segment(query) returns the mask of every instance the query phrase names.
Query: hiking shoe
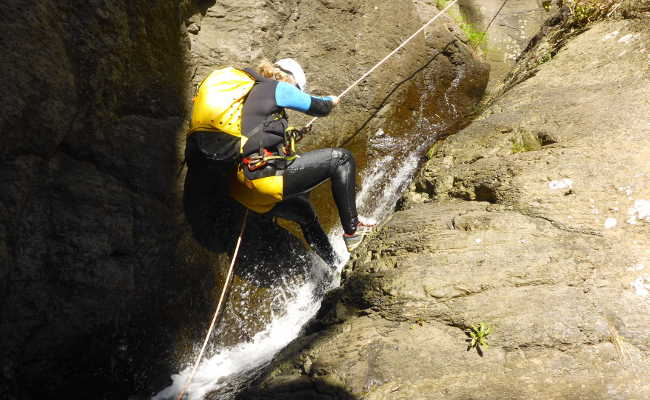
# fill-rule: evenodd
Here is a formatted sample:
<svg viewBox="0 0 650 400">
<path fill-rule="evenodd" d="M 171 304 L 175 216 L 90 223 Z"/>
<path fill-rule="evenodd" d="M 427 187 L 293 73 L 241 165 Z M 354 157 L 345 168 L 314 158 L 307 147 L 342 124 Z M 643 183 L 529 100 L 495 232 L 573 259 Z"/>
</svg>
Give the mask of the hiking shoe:
<svg viewBox="0 0 650 400">
<path fill-rule="evenodd" d="M 363 241 L 364 237 L 370 233 L 373 229 L 374 225 L 364 223 L 360 221 L 357 224 L 357 229 L 352 235 L 344 234 L 343 238 L 348 251 L 351 252 L 357 248 Z"/>
</svg>

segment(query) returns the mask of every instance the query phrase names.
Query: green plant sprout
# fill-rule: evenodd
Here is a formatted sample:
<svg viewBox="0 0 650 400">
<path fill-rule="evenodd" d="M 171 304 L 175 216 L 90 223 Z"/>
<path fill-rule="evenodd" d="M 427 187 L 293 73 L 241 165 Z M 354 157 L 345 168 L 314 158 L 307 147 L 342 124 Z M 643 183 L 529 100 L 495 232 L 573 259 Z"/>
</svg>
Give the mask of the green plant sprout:
<svg viewBox="0 0 650 400">
<path fill-rule="evenodd" d="M 447 5 L 449 2 L 449 0 L 436 0 L 436 4 L 437 8 L 442 9 L 447 6 Z"/>
<path fill-rule="evenodd" d="M 470 349 L 475 348 L 482 357 L 482 353 L 483 347 L 486 351 L 488 347 L 487 337 L 491 331 L 488 325 L 482 321 L 478 325 L 475 325 L 465 330 L 465 332 L 469 338 L 467 339 L 468 345 L 467 351 L 472 350 Z"/>
<path fill-rule="evenodd" d="M 517 141 L 513 141 L 512 144 L 511 149 L 511 153 L 514 154 L 524 152 L 528 151 L 527 150 L 524 144 Z"/>
<path fill-rule="evenodd" d="M 464 13 L 453 10 L 449 10 L 449 15 L 458 25 L 465 34 L 471 47 L 476 48 L 486 40 L 486 36 L 487 32 L 482 31 L 475 28 L 467 19 L 466 15 L 462 14 Z M 448 4 L 450 0 L 436 0 L 436 4 L 437 8 L 441 10 L 445 8 Z"/>
<path fill-rule="evenodd" d="M 466 35 L 471 46 L 475 48 L 479 46 L 483 42 L 485 41 L 486 37 L 486 32 L 478 30 L 470 24 L 462 21 L 459 25 Z"/>
</svg>

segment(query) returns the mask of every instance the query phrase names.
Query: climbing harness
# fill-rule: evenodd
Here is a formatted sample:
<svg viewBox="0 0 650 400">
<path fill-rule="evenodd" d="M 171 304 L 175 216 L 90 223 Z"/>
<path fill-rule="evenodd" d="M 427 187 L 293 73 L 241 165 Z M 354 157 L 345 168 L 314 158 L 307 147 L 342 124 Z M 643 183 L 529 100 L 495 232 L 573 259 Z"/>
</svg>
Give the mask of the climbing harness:
<svg viewBox="0 0 650 400">
<path fill-rule="evenodd" d="M 176 400 L 182 400 L 194 377 L 204 353 L 209 339 L 216 324 L 219 318 L 222 305 L 230 285 L 235 264 L 241 243 L 246 224 L 249 211 L 246 210 L 242 221 L 241 228 L 234 252 L 220 296 L 217 307 L 200 351 L 195 362 L 190 376 L 186 382 L 184 387 L 178 396 Z"/>
<path fill-rule="evenodd" d="M 242 163 L 250 171 L 254 171 L 262 168 L 267 165 L 272 161 L 281 162 L 289 162 L 299 157 L 296 150 L 296 143 L 301 140 L 305 133 L 311 130 L 311 128 L 297 128 L 290 126 L 284 130 L 283 144 L 278 147 L 275 153 L 260 145 L 258 153 L 242 158 Z M 274 114 L 269 120 L 287 119 L 286 113 L 283 109 L 282 113 Z M 258 132 L 252 132 L 251 137 Z"/>
<path fill-rule="evenodd" d="M 266 166 L 270 161 L 284 159 L 284 157 L 279 155 L 275 155 L 264 147 L 260 152 L 249 156 L 242 159 L 242 164 L 247 167 L 248 171 L 255 171 L 260 169 Z"/>
<path fill-rule="evenodd" d="M 285 132 L 285 139 L 284 143 L 285 149 L 289 149 L 290 154 L 296 154 L 296 143 L 300 141 L 307 134 L 312 130 L 311 126 L 306 126 L 302 128 L 296 128 L 289 126 Z"/>
<path fill-rule="evenodd" d="M 283 143 L 278 151 L 278 155 L 262 147 L 258 153 L 243 158 L 242 163 L 247 167 L 249 171 L 255 171 L 267 165 L 271 161 L 279 160 L 277 161 L 289 162 L 299 157 L 296 150 L 296 143 L 300 141 L 305 134 L 311 130 L 310 128 L 296 128 L 291 126 L 285 129 Z"/>
</svg>

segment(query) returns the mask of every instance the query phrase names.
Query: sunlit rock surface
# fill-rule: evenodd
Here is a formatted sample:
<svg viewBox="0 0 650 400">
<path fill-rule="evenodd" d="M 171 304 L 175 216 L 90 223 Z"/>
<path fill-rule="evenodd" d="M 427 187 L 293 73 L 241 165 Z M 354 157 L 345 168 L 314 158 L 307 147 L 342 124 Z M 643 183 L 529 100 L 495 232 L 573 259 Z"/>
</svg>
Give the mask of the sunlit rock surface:
<svg viewBox="0 0 650 400">
<path fill-rule="evenodd" d="M 276 366 L 245 398 L 313 398 L 372 399 L 588 399 L 643 398 L 650 397 L 650 249 L 650 215 L 647 208 L 650 197 L 650 103 L 649 22 L 646 9 L 631 19 L 597 23 L 562 47 L 558 54 L 534 65 L 526 79 L 492 103 L 470 126 L 437 145 L 396 215 L 358 251 L 346 274 L 344 287 L 332 295 L 307 336 L 299 340 L 276 360 Z M 466 329 L 482 321 L 490 325 L 489 348 L 468 350 Z"/>
</svg>

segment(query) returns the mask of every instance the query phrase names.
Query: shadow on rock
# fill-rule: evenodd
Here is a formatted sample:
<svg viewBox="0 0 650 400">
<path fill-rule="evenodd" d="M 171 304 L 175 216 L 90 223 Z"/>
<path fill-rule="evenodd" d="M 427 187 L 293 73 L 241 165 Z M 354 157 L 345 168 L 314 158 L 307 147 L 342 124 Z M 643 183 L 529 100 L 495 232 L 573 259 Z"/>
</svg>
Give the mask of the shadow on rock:
<svg viewBox="0 0 650 400">
<path fill-rule="evenodd" d="M 303 377 L 284 383 L 263 388 L 250 389 L 240 394 L 235 398 L 238 400 L 259 400 L 263 399 L 268 400 L 284 400 L 288 399 L 297 400 L 356 400 L 357 398 L 341 387 L 332 384 L 306 377 Z"/>
<path fill-rule="evenodd" d="M 214 170 L 209 168 L 188 168 L 185 183 L 183 201 L 185 216 L 192 230 L 192 235 L 196 241 L 208 250 L 219 253 L 233 249 L 237 235 L 239 231 L 244 213 L 244 209 L 224 195 L 227 191 L 227 172 Z"/>
</svg>

